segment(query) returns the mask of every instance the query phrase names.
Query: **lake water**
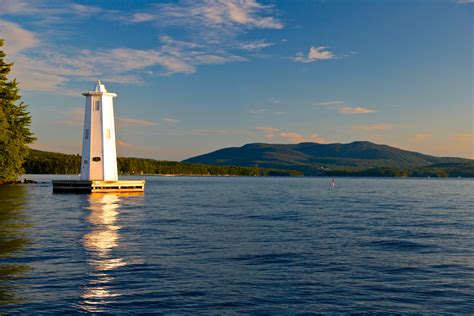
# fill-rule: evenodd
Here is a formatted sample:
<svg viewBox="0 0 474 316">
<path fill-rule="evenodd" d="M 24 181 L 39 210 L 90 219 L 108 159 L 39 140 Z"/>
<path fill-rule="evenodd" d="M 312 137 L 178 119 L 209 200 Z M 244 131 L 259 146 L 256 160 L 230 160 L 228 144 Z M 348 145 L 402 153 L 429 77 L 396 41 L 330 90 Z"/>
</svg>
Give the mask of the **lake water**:
<svg viewBox="0 0 474 316">
<path fill-rule="evenodd" d="M 328 178 L 162 177 L 147 177 L 146 193 L 142 195 L 89 194 L 53 194 L 49 176 L 39 176 L 40 184 L 0 187 L 0 312 L 15 314 L 76 313 L 116 313 L 231 314 L 241 313 L 274 314 L 370 312 L 389 313 L 472 313 L 474 309 L 474 180 L 338 178 L 333 189 Z"/>
</svg>

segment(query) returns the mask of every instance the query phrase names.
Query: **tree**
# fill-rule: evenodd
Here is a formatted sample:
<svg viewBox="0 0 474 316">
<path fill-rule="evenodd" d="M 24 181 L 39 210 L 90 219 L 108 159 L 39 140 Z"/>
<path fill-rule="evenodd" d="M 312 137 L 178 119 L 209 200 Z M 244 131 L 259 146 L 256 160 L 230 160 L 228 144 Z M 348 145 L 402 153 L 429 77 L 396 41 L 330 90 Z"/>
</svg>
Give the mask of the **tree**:
<svg viewBox="0 0 474 316">
<path fill-rule="evenodd" d="M 33 134 L 30 129 L 31 121 L 31 116 L 27 109 L 27 104 L 18 101 L 22 98 L 20 97 L 18 84 L 16 79 L 10 80 L 7 78 L 14 63 L 6 63 L 4 59 L 6 55 L 2 49 L 4 40 L 0 39 L 0 180 L 6 181 L 15 180 L 23 173 L 23 163 L 28 154 L 28 148 L 26 145 L 32 143 L 35 139 Z"/>
</svg>

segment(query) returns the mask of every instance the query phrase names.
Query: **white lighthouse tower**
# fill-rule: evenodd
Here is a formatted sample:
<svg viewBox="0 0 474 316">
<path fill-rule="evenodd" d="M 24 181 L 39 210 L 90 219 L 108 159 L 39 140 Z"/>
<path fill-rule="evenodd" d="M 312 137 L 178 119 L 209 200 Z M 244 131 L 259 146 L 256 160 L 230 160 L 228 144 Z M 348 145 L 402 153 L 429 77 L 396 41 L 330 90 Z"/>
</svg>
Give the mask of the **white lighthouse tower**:
<svg viewBox="0 0 474 316">
<path fill-rule="evenodd" d="M 85 97 L 86 95 L 83 140 L 81 170 L 80 180 L 52 180 L 53 192 L 66 192 L 97 193 L 120 192 L 144 192 L 145 186 L 145 180 L 118 180 L 116 148 L 114 119 L 113 98 L 118 95 L 108 92 L 103 84 L 98 80 L 95 89 L 95 90 L 82 93 Z"/>
<path fill-rule="evenodd" d="M 93 180 L 114 181 L 118 181 L 117 165 L 114 118 L 113 99 L 117 94 L 108 92 L 103 84 L 98 80 L 95 89 L 95 90 L 82 93 L 86 98 L 82 154 L 81 173 L 81 180 Z"/>
</svg>

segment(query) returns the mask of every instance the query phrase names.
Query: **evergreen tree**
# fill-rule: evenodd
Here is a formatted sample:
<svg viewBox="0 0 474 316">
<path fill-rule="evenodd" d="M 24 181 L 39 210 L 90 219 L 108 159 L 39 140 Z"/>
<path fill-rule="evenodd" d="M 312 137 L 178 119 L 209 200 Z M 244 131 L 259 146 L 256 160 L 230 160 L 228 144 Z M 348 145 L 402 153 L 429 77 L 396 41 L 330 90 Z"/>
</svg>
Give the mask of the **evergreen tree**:
<svg viewBox="0 0 474 316">
<path fill-rule="evenodd" d="M 4 59 L 6 55 L 2 49 L 4 40 L 0 39 L 0 180 L 16 180 L 23 172 L 23 163 L 28 154 L 28 147 L 25 145 L 32 143 L 35 139 L 30 129 L 31 121 L 31 116 L 27 109 L 27 105 L 22 102 L 18 102 L 21 98 L 17 81 L 8 79 L 8 74 L 10 73 L 13 63 L 6 63 Z"/>
</svg>

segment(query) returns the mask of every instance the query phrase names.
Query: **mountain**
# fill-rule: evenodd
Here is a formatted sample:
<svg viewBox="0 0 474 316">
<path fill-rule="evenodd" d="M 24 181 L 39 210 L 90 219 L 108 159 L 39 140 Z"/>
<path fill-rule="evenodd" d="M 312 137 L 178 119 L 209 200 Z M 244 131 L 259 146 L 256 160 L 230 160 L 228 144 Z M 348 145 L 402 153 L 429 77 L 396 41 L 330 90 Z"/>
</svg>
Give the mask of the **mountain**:
<svg viewBox="0 0 474 316">
<path fill-rule="evenodd" d="M 385 145 L 380 145 L 365 141 L 358 141 L 346 144 L 323 144 L 306 142 L 298 144 L 276 144 L 254 143 L 238 147 L 225 148 L 206 154 L 190 158 L 183 162 L 200 163 L 215 165 L 229 165 L 266 168 L 288 169 L 302 171 L 306 175 L 352 174 L 359 173 L 367 175 L 367 171 L 379 170 L 405 170 L 408 175 L 421 168 L 426 171 L 429 166 L 441 170 L 449 165 L 453 168 L 472 167 L 474 160 L 446 157 L 436 157 L 415 152 L 408 151 Z"/>
</svg>

